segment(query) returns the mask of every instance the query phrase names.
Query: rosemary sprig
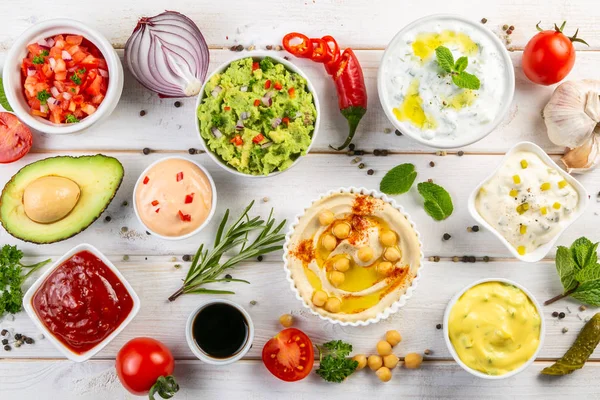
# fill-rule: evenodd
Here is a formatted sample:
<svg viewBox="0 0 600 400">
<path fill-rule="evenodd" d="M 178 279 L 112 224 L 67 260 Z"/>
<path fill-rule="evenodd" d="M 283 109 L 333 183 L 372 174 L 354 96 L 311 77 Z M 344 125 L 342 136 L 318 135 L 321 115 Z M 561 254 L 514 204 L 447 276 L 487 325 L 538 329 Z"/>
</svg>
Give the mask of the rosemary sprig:
<svg viewBox="0 0 600 400">
<path fill-rule="evenodd" d="M 250 218 L 248 214 L 254 203 L 253 200 L 246 208 L 237 221 L 226 229 L 230 210 L 227 210 L 219 226 L 214 243 L 214 247 L 211 251 L 202 244 L 195 255 L 182 287 L 169 297 L 168 301 L 173 301 L 182 294 L 194 293 L 199 294 L 235 294 L 231 291 L 210 289 L 202 287 L 206 284 L 221 282 L 237 282 L 250 283 L 246 280 L 219 278 L 225 270 L 233 268 L 240 262 L 282 249 L 282 245 L 285 235 L 280 233 L 286 223 L 286 219 L 276 226 L 272 209 L 266 222 L 258 216 Z M 226 262 L 221 262 L 222 255 L 235 248 L 242 245 L 237 255 L 230 258 Z M 248 236 L 256 230 L 259 235 L 251 242 Z"/>
</svg>

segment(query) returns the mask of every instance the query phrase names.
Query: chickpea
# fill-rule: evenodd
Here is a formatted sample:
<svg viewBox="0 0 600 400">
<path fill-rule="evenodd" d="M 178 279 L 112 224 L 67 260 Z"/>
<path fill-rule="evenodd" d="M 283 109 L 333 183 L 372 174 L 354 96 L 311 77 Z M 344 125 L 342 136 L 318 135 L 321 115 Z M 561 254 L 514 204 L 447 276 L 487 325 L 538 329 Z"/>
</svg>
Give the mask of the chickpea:
<svg viewBox="0 0 600 400">
<path fill-rule="evenodd" d="M 333 233 L 336 237 L 340 239 L 344 239 L 348 237 L 350 234 L 351 228 L 350 224 L 349 224 L 345 222 L 341 222 L 336 224 L 333 228 Z"/>
<path fill-rule="evenodd" d="M 341 302 L 338 298 L 334 297 L 330 297 L 326 302 L 324 308 L 328 311 L 332 313 L 338 313 L 341 309 Z"/>
<path fill-rule="evenodd" d="M 329 210 L 325 210 L 319 214 L 318 218 L 321 225 L 326 226 L 330 225 L 333 221 L 334 220 L 334 216 L 333 212 Z"/>
<path fill-rule="evenodd" d="M 423 360 L 423 356 L 417 353 L 410 353 L 405 356 L 405 360 L 404 364 L 406 368 L 411 369 L 416 369 L 420 368 L 421 365 Z"/>
<path fill-rule="evenodd" d="M 392 354 L 388 355 L 383 357 L 383 362 L 384 366 L 390 369 L 392 369 L 396 367 L 399 361 L 399 359 L 396 355 Z"/>
<path fill-rule="evenodd" d="M 288 314 L 284 314 L 280 316 L 279 321 L 282 326 L 286 328 L 291 327 L 293 324 L 293 319 L 292 315 Z"/>
<path fill-rule="evenodd" d="M 377 273 L 382 276 L 386 277 L 391 275 L 394 269 L 394 265 L 391 262 L 385 261 L 378 263 L 377 269 Z"/>
<path fill-rule="evenodd" d="M 324 234 L 321 239 L 321 243 L 325 249 L 329 251 L 333 251 L 336 247 L 337 245 L 337 241 L 335 237 L 333 235 L 329 234 Z"/>
<path fill-rule="evenodd" d="M 346 272 L 350 267 L 350 260 L 346 257 L 342 257 L 344 258 L 340 258 L 335 261 L 333 266 L 335 270 L 342 272 Z"/>
<path fill-rule="evenodd" d="M 392 376 L 390 369 L 384 366 L 384 367 L 379 368 L 376 372 L 377 377 L 383 382 L 387 382 L 391 380 Z"/>
<path fill-rule="evenodd" d="M 372 355 L 368 357 L 367 362 L 368 365 L 371 370 L 376 371 L 380 368 L 382 367 L 383 363 L 382 359 L 380 356 L 376 355 Z"/>
<path fill-rule="evenodd" d="M 397 345 L 397 344 L 401 342 L 402 338 L 400 334 L 397 330 L 390 330 L 386 332 L 385 337 L 386 341 L 393 347 Z"/>
<path fill-rule="evenodd" d="M 368 262 L 369 261 L 373 258 L 374 254 L 373 250 L 370 246 L 366 246 L 361 248 L 360 248 L 357 255 L 360 260 L 364 262 Z"/>
<path fill-rule="evenodd" d="M 384 356 L 390 355 L 392 352 L 392 346 L 386 341 L 383 340 L 378 342 L 376 348 L 379 355 Z"/>
<path fill-rule="evenodd" d="M 345 280 L 345 275 L 343 272 L 335 271 L 331 271 L 329 275 L 329 279 L 332 285 L 336 287 L 340 286 Z"/>
<path fill-rule="evenodd" d="M 315 306 L 320 307 L 324 306 L 327 301 L 328 297 L 327 293 L 323 291 L 319 290 L 314 292 L 312 299 L 312 301 Z"/>
<path fill-rule="evenodd" d="M 358 366 L 357 366 L 356 370 L 362 370 L 367 364 L 367 360 L 366 356 L 362 354 L 357 354 L 359 355 L 356 355 L 351 359 L 358 362 Z"/>
<path fill-rule="evenodd" d="M 398 249 L 393 247 L 390 247 L 385 250 L 384 254 L 384 258 L 389 261 L 393 263 L 398 261 L 401 257 L 401 253 Z"/>
<path fill-rule="evenodd" d="M 391 247 L 396 245 L 397 241 L 397 237 L 395 233 L 393 231 L 389 230 L 383 230 L 380 235 L 380 240 L 383 246 L 387 247 Z"/>
</svg>

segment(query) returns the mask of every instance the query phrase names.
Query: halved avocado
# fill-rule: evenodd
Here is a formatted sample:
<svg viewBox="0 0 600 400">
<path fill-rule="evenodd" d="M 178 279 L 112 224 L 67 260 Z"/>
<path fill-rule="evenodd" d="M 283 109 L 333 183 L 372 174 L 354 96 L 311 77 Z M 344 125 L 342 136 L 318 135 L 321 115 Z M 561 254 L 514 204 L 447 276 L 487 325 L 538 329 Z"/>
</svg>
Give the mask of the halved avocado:
<svg viewBox="0 0 600 400">
<path fill-rule="evenodd" d="M 98 154 L 93 156 L 82 156 L 78 157 L 64 156 L 53 157 L 37 161 L 24 167 L 15 174 L 5 186 L 0 197 L 0 222 L 9 234 L 22 240 L 40 244 L 52 243 L 67 239 L 84 230 L 97 219 L 109 204 L 118 190 L 124 175 L 123 165 L 115 158 Z M 79 188 L 79 196 L 71 210 L 66 210 L 66 215 L 56 221 L 45 223 L 35 222 L 26 212 L 24 204 L 24 194 L 29 185 L 40 178 L 45 177 L 62 177 L 74 182 Z M 40 185 L 31 185 L 38 190 Z M 51 186 L 48 190 L 55 190 Z M 38 199 L 45 199 L 42 195 Z"/>
</svg>

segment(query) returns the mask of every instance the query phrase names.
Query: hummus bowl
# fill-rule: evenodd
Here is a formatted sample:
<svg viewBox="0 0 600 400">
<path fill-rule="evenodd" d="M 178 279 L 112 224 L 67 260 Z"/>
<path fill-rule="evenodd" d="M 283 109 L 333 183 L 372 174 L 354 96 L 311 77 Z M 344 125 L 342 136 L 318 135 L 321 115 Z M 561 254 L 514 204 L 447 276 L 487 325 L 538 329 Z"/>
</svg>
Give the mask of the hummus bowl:
<svg viewBox="0 0 600 400">
<path fill-rule="evenodd" d="M 399 310 L 412 295 L 419 278 L 424 259 L 420 237 L 410 216 L 392 199 L 376 191 L 363 188 L 350 187 L 330 191 L 316 200 L 297 217 L 287 233 L 284 248 L 284 268 L 292 290 L 300 301 L 314 314 L 327 321 L 345 326 L 363 326 L 379 322 Z"/>
</svg>

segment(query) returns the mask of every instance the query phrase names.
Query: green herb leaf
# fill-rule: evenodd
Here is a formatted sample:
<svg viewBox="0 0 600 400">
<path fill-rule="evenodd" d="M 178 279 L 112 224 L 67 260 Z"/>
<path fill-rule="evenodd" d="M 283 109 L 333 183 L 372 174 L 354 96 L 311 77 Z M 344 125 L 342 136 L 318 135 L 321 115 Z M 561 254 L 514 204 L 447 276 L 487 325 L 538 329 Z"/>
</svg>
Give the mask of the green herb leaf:
<svg viewBox="0 0 600 400">
<path fill-rule="evenodd" d="M 474 90 L 478 90 L 480 87 L 480 80 L 476 76 L 469 73 L 465 71 L 459 73 L 452 76 L 452 80 L 455 85 L 461 88 Z"/>
<path fill-rule="evenodd" d="M 72 74 L 70 78 L 72 82 L 78 85 L 80 85 L 82 83 L 81 78 L 76 74 Z"/>
<path fill-rule="evenodd" d="M 468 58 L 464 56 L 461 56 L 456 62 L 454 66 L 454 70 L 459 73 L 465 70 L 468 65 Z"/>
<path fill-rule="evenodd" d="M 406 193 L 412 186 L 417 176 L 414 165 L 409 163 L 405 163 L 397 166 L 388 171 L 381 181 L 380 186 L 380 191 L 386 194 L 395 195 Z"/>
<path fill-rule="evenodd" d="M 429 182 L 422 182 L 418 184 L 418 190 L 425 202 L 424 205 L 425 211 L 435 220 L 440 221 L 445 219 L 453 213 L 453 203 L 450 194 L 442 187 L 436 184 Z"/>
<path fill-rule="evenodd" d="M 37 93 L 37 98 L 40 102 L 42 104 L 46 104 L 48 99 L 51 97 L 51 94 L 45 89 Z"/>
<path fill-rule="evenodd" d="M 328 350 L 328 352 L 336 357 L 347 357 L 352 351 L 352 345 L 344 342 L 340 340 L 332 341 L 323 344 L 323 347 Z"/>
<path fill-rule="evenodd" d="M 576 273 L 575 278 L 578 282 L 582 283 L 582 284 L 586 282 L 600 279 L 600 264 L 597 263 L 593 265 L 590 265 Z"/>
<path fill-rule="evenodd" d="M 565 292 L 573 289 L 577 286 L 578 282 L 575 278 L 575 274 L 577 271 L 575 263 L 573 259 L 569 248 L 563 246 L 559 246 L 557 250 L 556 257 L 556 265 L 557 271 Z"/>
<path fill-rule="evenodd" d="M 600 306 L 600 279 L 582 282 L 571 295 L 574 298 L 578 300 L 583 303 L 594 306 Z"/>
<path fill-rule="evenodd" d="M 38 65 L 44 64 L 44 57 L 41 55 L 37 55 L 39 56 L 35 56 L 32 61 L 33 64 Z"/>
<path fill-rule="evenodd" d="M 448 73 L 453 72 L 454 68 L 454 60 L 453 56 L 451 52 L 446 46 L 440 46 L 435 49 L 437 62 L 442 69 L 443 70 Z"/>
<path fill-rule="evenodd" d="M 68 114 L 66 117 L 65 121 L 68 123 L 76 123 L 80 122 L 80 120 L 72 114 Z"/>
<path fill-rule="evenodd" d="M 13 110 L 8 101 L 5 94 L 2 78 L 0 78 L 0 106 L 2 106 L 6 111 L 10 111 L 12 112 Z"/>
<path fill-rule="evenodd" d="M 358 362 L 351 359 L 347 358 L 352 350 L 352 345 L 338 340 L 325 343 L 322 347 L 317 346 L 320 353 L 320 366 L 315 372 L 325 380 L 329 382 L 341 383 L 342 382 L 355 371 L 358 366 Z"/>
<path fill-rule="evenodd" d="M 595 265 L 597 262 L 597 251 L 598 243 L 595 244 L 585 237 L 578 238 L 570 247 L 572 258 L 573 258 L 578 270 L 582 270 L 591 265 Z"/>
</svg>

